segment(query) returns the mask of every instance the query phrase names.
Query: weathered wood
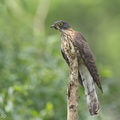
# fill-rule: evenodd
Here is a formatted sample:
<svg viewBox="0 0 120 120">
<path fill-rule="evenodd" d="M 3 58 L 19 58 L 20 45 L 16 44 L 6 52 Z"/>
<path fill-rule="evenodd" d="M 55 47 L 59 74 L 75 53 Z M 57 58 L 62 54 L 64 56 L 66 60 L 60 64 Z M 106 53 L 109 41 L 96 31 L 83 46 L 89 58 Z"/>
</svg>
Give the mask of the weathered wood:
<svg viewBox="0 0 120 120">
<path fill-rule="evenodd" d="M 67 93 L 68 97 L 67 98 L 67 120 L 78 120 L 78 64 L 77 57 L 73 57 L 71 61 L 70 62 L 70 71 L 71 69 L 70 74 L 70 78 L 68 79 L 70 79 L 68 84 Z"/>
</svg>

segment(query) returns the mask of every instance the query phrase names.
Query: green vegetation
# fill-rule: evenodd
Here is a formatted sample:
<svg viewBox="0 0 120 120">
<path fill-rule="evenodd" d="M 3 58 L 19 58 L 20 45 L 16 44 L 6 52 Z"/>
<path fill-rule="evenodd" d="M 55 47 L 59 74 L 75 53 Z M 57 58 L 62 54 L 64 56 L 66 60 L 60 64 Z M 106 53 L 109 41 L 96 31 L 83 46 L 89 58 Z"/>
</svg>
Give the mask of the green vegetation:
<svg viewBox="0 0 120 120">
<path fill-rule="evenodd" d="M 120 51 L 120 1 L 118 0 L 80 0 L 78 1 L 68 0 L 10 0 L 0 0 L 0 120 L 66 120 L 66 86 L 68 82 L 69 70 L 67 65 L 63 59 L 60 50 L 60 46 L 61 42 L 59 33 L 54 30 L 49 28 L 49 26 L 58 20 L 64 20 L 69 22 L 74 29 L 82 32 L 86 38 L 91 48 L 93 53 L 100 73 L 101 80 L 103 87 L 104 93 L 103 96 L 97 88 L 99 98 L 101 110 L 99 116 L 93 118 L 89 115 L 83 89 L 82 89 L 81 85 L 79 91 L 80 96 L 79 103 L 79 119 L 84 120 L 118 120 L 120 117 L 120 75 L 119 71 L 120 61 L 119 63 L 120 57 L 119 53 Z"/>
</svg>

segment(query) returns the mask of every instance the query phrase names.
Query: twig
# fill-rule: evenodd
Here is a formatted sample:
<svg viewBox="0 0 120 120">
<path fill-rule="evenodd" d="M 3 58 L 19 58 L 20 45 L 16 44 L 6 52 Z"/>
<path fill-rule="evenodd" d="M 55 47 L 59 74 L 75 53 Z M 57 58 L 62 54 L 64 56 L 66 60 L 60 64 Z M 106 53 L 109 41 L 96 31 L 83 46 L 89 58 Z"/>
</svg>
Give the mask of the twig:
<svg viewBox="0 0 120 120">
<path fill-rule="evenodd" d="M 48 12 L 50 5 L 50 1 L 52 0 L 41 0 L 38 5 L 34 19 L 33 24 L 33 26 L 34 34 L 37 35 L 41 34 L 43 37 L 45 34 L 45 22 Z"/>
</svg>

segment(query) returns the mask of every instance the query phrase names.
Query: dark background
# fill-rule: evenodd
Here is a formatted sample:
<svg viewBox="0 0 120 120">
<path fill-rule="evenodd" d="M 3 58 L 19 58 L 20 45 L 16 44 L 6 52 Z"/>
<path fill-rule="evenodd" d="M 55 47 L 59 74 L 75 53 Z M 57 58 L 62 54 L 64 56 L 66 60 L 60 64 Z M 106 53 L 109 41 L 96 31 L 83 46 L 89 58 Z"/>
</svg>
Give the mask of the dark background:
<svg viewBox="0 0 120 120">
<path fill-rule="evenodd" d="M 87 40 L 94 55 L 99 71 L 102 85 L 104 92 L 103 96 L 97 88 L 97 91 L 100 103 L 100 114 L 96 117 L 91 117 L 89 114 L 83 88 L 79 85 L 79 93 L 80 97 L 79 102 L 79 119 L 84 120 L 118 120 L 120 117 L 120 48 L 120 0 L 51 0 L 0 0 L 0 120 L 66 120 L 66 97 L 67 99 L 66 91 L 68 80 L 69 73 L 69 69 L 67 65 L 63 59 L 60 50 L 60 46 L 61 42 L 59 33 L 53 29 L 51 29 L 48 27 L 58 20 L 63 20 L 67 21 L 75 30 L 82 32 Z"/>
</svg>

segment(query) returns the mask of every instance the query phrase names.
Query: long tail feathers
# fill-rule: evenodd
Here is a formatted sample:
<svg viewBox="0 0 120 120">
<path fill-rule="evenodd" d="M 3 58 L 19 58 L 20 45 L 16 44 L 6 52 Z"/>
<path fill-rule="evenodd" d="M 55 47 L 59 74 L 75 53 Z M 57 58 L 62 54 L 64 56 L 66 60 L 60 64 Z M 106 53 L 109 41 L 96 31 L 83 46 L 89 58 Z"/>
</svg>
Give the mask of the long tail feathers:
<svg viewBox="0 0 120 120">
<path fill-rule="evenodd" d="M 84 89 L 85 89 L 85 93 L 88 106 L 90 114 L 91 114 L 91 116 L 97 115 L 99 111 L 99 105 L 98 98 L 96 93 L 96 89 L 95 88 L 93 79 L 88 70 L 84 64 L 82 64 L 81 66 L 80 64 L 79 71 L 81 76 Z"/>
</svg>

